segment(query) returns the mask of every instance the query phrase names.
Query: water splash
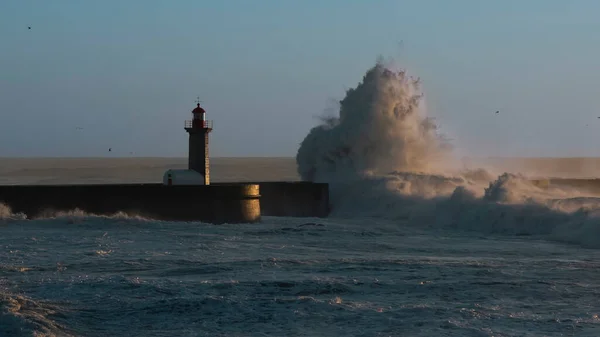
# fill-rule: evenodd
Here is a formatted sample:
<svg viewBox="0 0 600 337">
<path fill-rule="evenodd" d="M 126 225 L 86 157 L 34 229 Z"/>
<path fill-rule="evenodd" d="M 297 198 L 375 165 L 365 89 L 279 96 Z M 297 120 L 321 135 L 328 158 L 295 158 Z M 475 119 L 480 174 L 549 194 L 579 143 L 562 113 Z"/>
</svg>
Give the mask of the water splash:
<svg viewBox="0 0 600 337">
<path fill-rule="evenodd" d="M 153 219 L 144 217 L 138 214 L 124 212 L 120 211 L 113 214 L 98 214 L 87 212 L 77 208 L 70 210 L 59 210 L 47 209 L 41 212 L 32 219 L 64 219 L 72 222 L 87 218 L 101 218 L 112 219 L 131 220 L 148 221 Z M 3 203 L 0 203 L 0 220 L 25 220 L 29 219 L 27 215 L 22 213 L 13 213 L 11 207 Z"/>
<path fill-rule="evenodd" d="M 368 70 L 357 87 L 347 91 L 339 106 L 339 116 L 330 116 L 310 131 L 301 144 L 296 157 L 298 172 L 303 180 L 329 182 L 333 216 L 352 217 L 358 216 L 381 217 L 396 220 L 404 225 L 481 231 L 479 232 L 527 235 L 546 235 L 556 240 L 583 244 L 600 248 L 600 240 L 589 240 L 589 235 L 600 231 L 600 210 L 600 199 L 586 195 L 572 188 L 542 188 L 518 173 L 502 173 L 496 179 L 491 172 L 499 172 L 491 168 L 464 169 L 458 165 L 451 145 L 438 131 L 438 127 L 426 114 L 418 80 L 408 76 L 405 70 L 393 70 L 379 60 L 374 67 Z"/>
<path fill-rule="evenodd" d="M 378 63 L 368 71 L 355 89 L 349 89 L 344 99 L 340 101 L 339 117 L 327 117 L 323 124 L 313 128 L 303 141 L 297 154 L 298 171 L 302 179 L 314 181 L 330 181 L 337 178 L 345 179 L 369 173 L 379 174 L 394 171 L 425 172 L 430 173 L 439 171 L 448 159 L 448 150 L 450 146 L 437 132 L 437 127 L 432 119 L 425 117 L 421 103 L 422 95 L 419 90 L 419 79 L 411 78 L 404 69 L 398 71 L 387 68 L 382 62 Z"/>
</svg>

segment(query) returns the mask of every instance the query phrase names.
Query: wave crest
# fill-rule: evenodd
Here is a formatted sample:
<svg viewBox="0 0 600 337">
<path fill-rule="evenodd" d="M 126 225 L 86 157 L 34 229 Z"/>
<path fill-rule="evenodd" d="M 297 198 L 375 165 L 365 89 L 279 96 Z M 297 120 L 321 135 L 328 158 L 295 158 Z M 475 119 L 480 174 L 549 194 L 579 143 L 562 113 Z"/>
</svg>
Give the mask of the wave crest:
<svg viewBox="0 0 600 337">
<path fill-rule="evenodd" d="M 67 219 L 72 221 L 76 219 L 91 218 L 129 219 L 132 220 L 152 220 L 137 214 L 122 212 L 117 212 L 113 214 L 104 215 L 87 212 L 77 208 L 70 210 L 59 210 L 47 209 L 41 212 L 33 218 L 30 219 L 26 214 L 20 213 L 13 213 L 12 209 L 7 205 L 3 203 L 0 203 L 0 220 L 27 220 L 50 219 Z"/>
<path fill-rule="evenodd" d="M 369 70 L 356 88 L 348 90 L 344 99 L 339 102 L 339 117 L 328 117 L 323 124 L 313 128 L 303 141 L 297 154 L 298 171 L 302 179 L 314 181 L 329 181 L 336 178 L 345 178 L 368 173 L 385 173 L 391 171 L 429 172 L 439 169 L 445 158 L 450 144 L 437 134 L 437 127 L 432 119 L 421 116 L 424 112 L 420 104 L 422 96 L 419 91 L 419 79 L 412 78 L 403 70 L 396 71 L 388 69 L 382 63 L 378 63 Z"/>
<path fill-rule="evenodd" d="M 600 248 L 600 239 L 590 239 L 590 235 L 600 232 L 600 199 L 583 194 L 572 188 L 542 187 L 534 183 L 525 176 L 517 173 L 504 173 L 496 177 L 488 169 L 460 170 L 452 153 L 452 146 L 443 135 L 439 134 L 437 126 L 432 119 L 425 116 L 425 110 L 422 106 L 423 96 L 419 91 L 419 80 L 408 76 L 405 70 L 398 71 L 390 69 L 380 61 L 373 68 L 369 69 L 357 87 L 349 90 L 340 102 L 339 116 L 329 117 L 310 131 L 301 144 L 296 157 L 298 172 L 304 181 L 329 182 L 333 216 L 353 217 L 358 216 L 381 217 L 395 220 L 404 225 L 520 235 L 543 235 L 554 240 L 576 243 Z"/>
</svg>

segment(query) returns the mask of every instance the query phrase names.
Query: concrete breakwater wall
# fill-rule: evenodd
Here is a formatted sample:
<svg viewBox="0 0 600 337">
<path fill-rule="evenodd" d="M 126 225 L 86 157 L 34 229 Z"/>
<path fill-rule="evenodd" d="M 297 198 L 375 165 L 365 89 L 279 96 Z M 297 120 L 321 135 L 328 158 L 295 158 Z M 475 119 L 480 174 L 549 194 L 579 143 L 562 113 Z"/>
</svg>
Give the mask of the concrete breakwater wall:
<svg viewBox="0 0 600 337">
<path fill-rule="evenodd" d="M 596 178 L 588 178 L 590 179 L 582 178 L 549 178 L 545 179 L 531 179 L 532 183 L 537 186 L 542 188 L 555 187 L 563 187 L 575 189 L 581 192 L 593 194 L 600 194 L 600 179 Z"/>
<path fill-rule="evenodd" d="M 310 217 L 327 217 L 330 211 L 329 198 L 329 185 L 325 183 L 299 182 L 251 182 L 260 186 L 261 202 L 261 213 L 266 216 Z"/>
<path fill-rule="evenodd" d="M 260 221 L 261 216 L 327 217 L 329 208 L 329 193 L 327 184 L 316 184 L 305 182 L 263 182 L 259 183 L 220 183 L 204 186 L 167 186 L 160 184 L 114 184 L 68 185 L 12 185 L 0 186 L 0 201 L 10 207 L 14 213 L 25 213 L 30 218 L 43 216 L 49 212 L 79 209 L 89 213 L 108 215 L 120 212 L 139 215 L 161 220 L 184 221 L 199 221 L 211 223 L 250 223 Z"/>
<path fill-rule="evenodd" d="M 182 221 L 199 221 L 211 223 L 248 223 L 261 221 L 259 186 L 255 184 L 224 184 L 217 186 L 165 186 L 161 184 L 124 184 L 104 185 L 97 184 L 93 185 L 24 185 L 0 186 L 0 201 L 10 207 L 14 213 L 24 212 L 30 219 L 55 211 L 67 211 L 77 209 L 90 213 L 106 215 L 122 212 L 163 220 Z"/>
</svg>

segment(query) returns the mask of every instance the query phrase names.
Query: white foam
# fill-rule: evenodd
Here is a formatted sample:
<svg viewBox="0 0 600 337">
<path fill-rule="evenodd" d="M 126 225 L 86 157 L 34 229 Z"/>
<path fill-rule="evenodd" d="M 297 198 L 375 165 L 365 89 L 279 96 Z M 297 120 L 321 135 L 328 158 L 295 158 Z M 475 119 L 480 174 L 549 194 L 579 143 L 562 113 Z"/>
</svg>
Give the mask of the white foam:
<svg viewBox="0 0 600 337">
<path fill-rule="evenodd" d="M 600 199 L 588 198 L 574 189 L 538 187 L 521 174 L 503 173 L 496 178 L 492 174 L 493 168 L 461 169 L 453 155 L 449 142 L 437 132 L 437 126 L 428 118 L 421 104 L 422 98 L 418 83 L 403 70 L 395 72 L 380 62 L 370 69 L 356 88 L 348 90 L 344 99 L 340 101 L 339 117 L 329 117 L 320 125 L 312 129 L 301 144 L 296 157 L 299 175 L 305 180 L 326 182 L 330 183 L 333 216 L 348 217 L 365 216 L 395 219 L 404 225 L 471 230 L 482 232 L 529 235 L 544 235 L 551 239 L 600 248 L 600 221 L 597 216 L 600 204 Z"/>
<path fill-rule="evenodd" d="M 137 214 L 122 212 L 116 212 L 112 214 L 108 214 L 104 215 L 87 212 L 80 209 L 76 208 L 71 210 L 56 210 L 48 209 L 35 216 L 34 219 L 66 219 L 72 221 L 77 219 L 92 218 L 122 219 L 139 220 L 151 220 L 149 219 Z M 0 220 L 24 220 L 28 219 L 28 215 L 21 213 L 13 213 L 11 207 L 3 203 L 0 203 Z"/>
</svg>

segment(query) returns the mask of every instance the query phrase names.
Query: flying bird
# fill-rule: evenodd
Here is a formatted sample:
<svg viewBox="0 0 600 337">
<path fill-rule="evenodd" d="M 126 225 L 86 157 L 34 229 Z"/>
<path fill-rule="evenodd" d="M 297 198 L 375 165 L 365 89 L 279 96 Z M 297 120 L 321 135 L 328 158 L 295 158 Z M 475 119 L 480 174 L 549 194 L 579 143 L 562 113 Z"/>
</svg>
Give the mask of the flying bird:
<svg viewBox="0 0 600 337">
<path fill-rule="evenodd" d="M 112 150 L 112 148 L 109 148 L 108 151 L 111 152 Z"/>
<path fill-rule="evenodd" d="M 497 114 L 500 112 L 498 111 L 494 112 Z"/>
</svg>

